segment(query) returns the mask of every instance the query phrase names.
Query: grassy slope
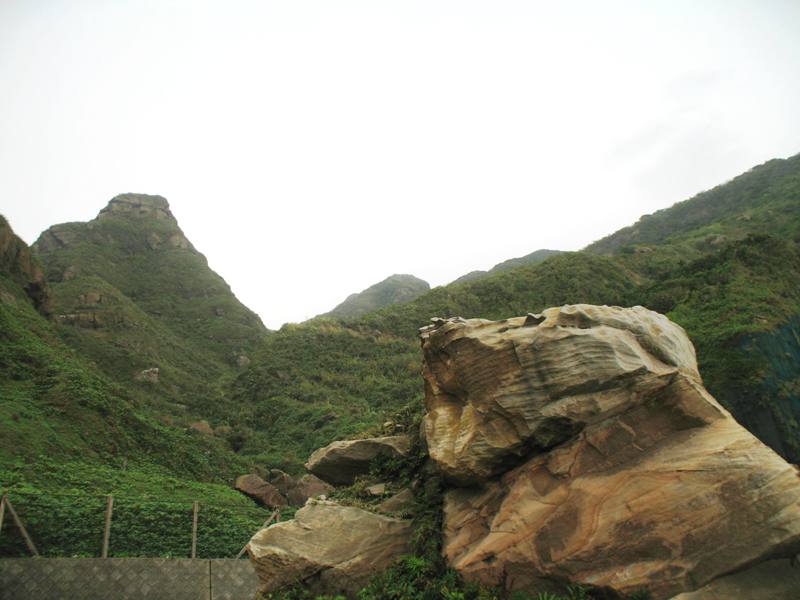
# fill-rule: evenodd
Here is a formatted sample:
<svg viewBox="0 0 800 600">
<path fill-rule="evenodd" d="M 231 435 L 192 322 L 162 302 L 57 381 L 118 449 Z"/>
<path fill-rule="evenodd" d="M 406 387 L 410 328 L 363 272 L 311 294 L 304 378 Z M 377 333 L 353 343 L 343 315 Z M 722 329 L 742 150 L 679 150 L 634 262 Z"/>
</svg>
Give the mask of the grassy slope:
<svg viewBox="0 0 800 600">
<path fill-rule="evenodd" d="M 183 517 L 195 499 L 210 506 L 206 519 L 207 530 L 217 529 L 219 536 L 205 540 L 201 548 L 206 555 L 230 554 L 264 518 L 262 511 L 228 487 L 229 480 L 247 468 L 222 441 L 181 429 L 168 427 L 151 418 L 131 391 L 118 386 L 62 343 L 52 323 L 35 311 L 20 287 L 6 275 L 0 275 L 0 426 L 0 487 L 9 494 L 42 553 L 96 555 L 103 502 L 101 494 L 115 493 L 118 497 L 120 533 L 126 525 L 129 533 L 115 536 L 111 551 L 118 555 L 156 555 L 184 553 L 188 525 Z M 14 528 L 7 525 L 0 540 L 0 555 L 25 554 L 23 543 Z"/>
<path fill-rule="evenodd" d="M 259 318 L 237 300 L 224 280 L 208 267 L 205 257 L 191 247 L 173 247 L 168 243 L 152 244 L 153 235 L 164 240 L 182 234 L 174 220 L 114 213 L 88 223 L 70 223 L 53 228 L 70 241 L 65 245 L 41 242 L 49 235 L 44 233 L 35 246 L 48 274 L 53 293 L 56 314 L 62 315 L 60 333 L 66 343 L 94 361 L 105 374 L 126 388 L 136 388 L 140 396 L 148 398 L 154 409 L 182 423 L 202 417 L 224 400 L 224 383 L 238 371 L 236 358 L 250 355 L 267 333 Z M 134 374 L 152 366 L 160 368 L 159 384 L 135 382 Z"/>
<path fill-rule="evenodd" d="M 264 511 L 230 488 L 230 480 L 253 467 L 231 452 L 227 441 L 168 425 L 154 418 L 148 384 L 132 383 L 129 377 L 115 380 L 87 358 L 86 348 L 93 348 L 106 371 L 130 373 L 147 351 L 170 354 L 172 363 L 190 375 L 199 367 L 191 362 L 195 350 L 96 274 L 64 282 L 59 289 L 70 299 L 89 289 L 103 293 L 103 310 L 110 321 L 134 330 L 133 336 L 115 335 L 113 327 L 94 330 L 59 325 L 36 310 L 32 302 L 30 281 L 37 281 L 42 270 L 4 220 L 0 221 L 0 236 L 7 251 L 0 269 L 0 490 L 7 492 L 42 553 L 49 555 L 97 555 L 105 494 L 114 493 L 116 508 L 111 549 L 112 555 L 187 555 L 192 501 L 202 502 L 199 550 L 201 556 L 233 556 L 265 517 Z M 0 557 L 27 553 L 18 532 L 7 521 L 0 542 Z M 143 345 L 135 353 L 126 347 L 136 335 Z M 60 305 L 61 311 L 71 312 L 81 307 Z M 168 366 L 163 379 L 169 386 L 172 375 Z M 86 341 L 92 335 L 106 336 L 93 341 L 96 347 Z M 183 352 L 187 358 L 184 364 L 174 359 Z M 182 344 L 181 351 L 161 342 Z M 34 299 L 41 297 L 42 289 L 34 289 Z"/>
<path fill-rule="evenodd" d="M 797 261 L 797 242 L 800 225 L 800 156 L 784 161 L 771 161 L 722 186 L 660 213 L 593 245 L 584 252 L 564 254 L 475 281 L 436 288 L 410 303 L 385 308 L 348 322 L 309 323 L 280 330 L 257 355 L 252 368 L 238 379 L 231 394 L 247 427 L 275 441 L 265 458 L 283 452 L 280 464 L 297 466 L 315 446 L 349 435 L 358 427 L 375 427 L 408 402 L 420 407 L 421 384 L 416 330 L 434 316 L 459 316 L 498 319 L 565 303 L 642 304 L 665 313 L 685 327 L 698 349 L 701 369 L 710 390 L 733 410 L 739 420 L 790 459 L 800 460 L 796 422 L 800 420 L 796 366 L 783 364 L 779 373 L 765 351 L 752 353 L 753 339 L 768 349 L 774 331 L 782 330 L 781 340 L 791 346 L 793 337 L 781 329 L 799 313 L 800 270 Z M 766 377 L 771 387 L 761 385 Z"/>
</svg>

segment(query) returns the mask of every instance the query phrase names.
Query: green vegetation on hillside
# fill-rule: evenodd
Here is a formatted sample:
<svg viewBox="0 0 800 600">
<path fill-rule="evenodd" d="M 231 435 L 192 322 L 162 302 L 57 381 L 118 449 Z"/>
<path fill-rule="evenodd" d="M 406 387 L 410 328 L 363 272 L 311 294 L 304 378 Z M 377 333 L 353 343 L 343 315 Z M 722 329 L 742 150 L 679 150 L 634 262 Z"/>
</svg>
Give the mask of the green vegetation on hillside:
<svg viewBox="0 0 800 600">
<path fill-rule="evenodd" d="M 797 241 L 800 237 L 800 156 L 764 164 L 724 185 L 654 215 L 578 253 L 566 253 L 472 281 L 435 288 L 410 303 L 386 307 L 347 322 L 293 326 L 276 333 L 248 371 L 234 384 L 232 396 L 240 411 L 250 413 L 248 427 L 270 431 L 298 431 L 280 447 L 291 448 L 299 463 L 313 447 L 353 434 L 352 408 L 369 404 L 369 410 L 360 411 L 359 425 L 378 427 L 386 414 L 409 402 L 421 410 L 419 364 L 417 329 L 434 316 L 500 319 L 567 303 L 643 305 L 665 313 L 686 328 L 697 347 L 701 370 L 709 388 L 756 435 L 793 461 L 800 461 L 797 423 L 800 419 L 800 373 L 796 362 L 783 361 L 776 372 L 775 359 L 747 349 L 758 343 L 762 349 L 773 344 L 769 337 L 800 314 L 797 302 L 800 278 L 797 260 Z M 313 443 L 299 435 L 321 398 L 330 417 L 326 428 L 313 427 Z M 290 359 L 292 376 L 281 381 L 269 365 Z M 797 328 L 780 334 L 787 351 L 800 353 L 796 337 L 790 336 Z M 281 403 L 279 415 L 244 406 L 272 406 L 288 393 L 294 401 Z M 384 355 L 391 339 L 397 360 L 387 362 Z M 348 361 L 326 361 L 325 355 L 337 356 L 341 351 Z M 347 363 L 346 377 L 338 370 Z"/>
<path fill-rule="evenodd" d="M 68 345 L 95 362 L 99 369 L 122 387 L 135 389 L 138 397 L 147 398 L 155 411 L 175 421 L 186 423 L 203 417 L 211 408 L 224 401 L 224 385 L 243 365 L 267 333 L 259 318 L 237 300 L 224 280 L 208 267 L 205 257 L 194 249 L 183 234 L 162 197 L 130 194 L 118 196 L 92 222 L 57 225 L 42 234 L 34 246 L 39 259 L 43 262 L 53 294 L 60 335 Z M 149 368 L 159 368 L 159 383 L 136 381 L 135 374 Z"/>
<path fill-rule="evenodd" d="M 0 488 L 0 493 L 7 493 L 43 555 L 98 555 L 105 493 L 118 496 L 111 555 L 185 555 L 189 531 L 185 517 L 195 499 L 207 506 L 202 520 L 207 536 L 200 541 L 201 556 L 234 555 L 266 516 L 252 502 L 230 488 L 231 479 L 252 467 L 229 450 L 228 442 L 179 427 L 171 427 L 155 418 L 135 386 L 120 386 L 61 339 L 58 326 L 37 311 L 18 278 L 10 275 L 11 268 L 0 273 Z M 6 520 L 0 540 L 0 556 L 28 554 L 18 532 Z"/>
</svg>

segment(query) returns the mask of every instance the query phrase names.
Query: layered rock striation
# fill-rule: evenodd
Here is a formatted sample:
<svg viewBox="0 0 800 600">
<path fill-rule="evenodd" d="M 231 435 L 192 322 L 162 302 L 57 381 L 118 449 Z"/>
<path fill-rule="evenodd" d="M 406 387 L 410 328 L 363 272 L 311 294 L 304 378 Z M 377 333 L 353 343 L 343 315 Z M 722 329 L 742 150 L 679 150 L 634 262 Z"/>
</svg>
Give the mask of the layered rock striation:
<svg viewBox="0 0 800 600">
<path fill-rule="evenodd" d="M 259 531 L 248 544 L 248 553 L 262 584 L 261 591 L 266 593 L 300 582 L 312 592 L 334 594 L 344 593 L 354 595 L 376 573 L 386 568 L 397 559 L 410 552 L 411 522 L 375 514 L 358 508 L 343 506 L 327 501 L 311 500 L 296 513 L 294 520 L 274 524 Z"/>
<path fill-rule="evenodd" d="M 721 576 L 777 556 L 790 556 L 800 548 L 800 479 L 796 470 L 746 431 L 703 389 L 692 346 L 682 329 L 663 316 L 640 307 L 628 309 L 579 305 L 548 309 L 541 314 L 500 321 L 442 319 L 422 330 L 427 413 L 422 426 L 431 458 L 455 488 L 446 493 L 443 551 L 449 563 L 467 578 L 513 590 L 533 590 L 551 581 L 582 583 L 624 594 L 645 588 L 658 600 L 701 587 Z"/>
</svg>

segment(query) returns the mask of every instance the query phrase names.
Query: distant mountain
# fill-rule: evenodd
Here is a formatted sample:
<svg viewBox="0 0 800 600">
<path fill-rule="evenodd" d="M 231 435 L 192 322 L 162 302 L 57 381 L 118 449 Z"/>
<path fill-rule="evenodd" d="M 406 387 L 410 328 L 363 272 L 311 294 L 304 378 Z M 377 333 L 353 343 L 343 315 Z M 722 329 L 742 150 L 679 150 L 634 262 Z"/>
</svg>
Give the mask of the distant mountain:
<svg viewBox="0 0 800 600">
<path fill-rule="evenodd" d="M 343 318 L 350 318 L 357 317 L 377 309 L 396 304 L 412 301 L 429 290 L 430 286 L 427 282 L 412 275 L 406 274 L 395 274 L 381 281 L 358 293 L 353 293 L 331 311 L 320 316 Z"/>
<path fill-rule="evenodd" d="M 520 266 L 534 264 L 542 261 L 548 258 L 562 253 L 562 251 L 545 249 L 540 249 L 522 257 L 509 259 L 498 264 L 487 271 L 478 270 L 470 272 L 458 278 L 450 283 L 450 285 L 473 281 L 507 270 L 515 268 Z"/>
<path fill-rule="evenodd" d="M 174 404 L 173 410 L 206 414 L 215 405 L 220 381 L 249 361 L 249 356 L 267 332 L 258 316 L 238 301 L 225 281 L 209 267 L 205 258 L 183 234 L 164 197 L 139 194 L 124 194 L 114 197 L 92 222 L 57 224 L 43 232 L 32 248 L 43 264 L 53 293 L 54 311 L 66 342 L 97 363 L 104 372 L 123 385 L 140 387 L 156 401 Z"/>
<path fill-rule="evenodd" d="M 585 303 L 630 306 L 640 304 L 666 314 L 685 328 L 697 350 L 701 373 L 708 389 L 753 433 L 792 462 L 800 461 L 800 184 L 800 156 L 763 164 L 723 185 L 650 216 L 578 252 L 563 253 L 543 261 L 501 270 L 474 280 L 437 287 L 410 302 L 385 307 L 340 324 L 313 322 L 284 328 L 271 337 L 254 358 L 253 365 L 236 380 L 231 394 L 241 409 L 264 434 L 270 456 L 301 457 L 318 446 L 372 427 L 373 433 L 394 411 L 421 411 L 418 328 L 434 317 L 476 317 L 496 320 L 567 303 Z M 308 422 L 314 422 L 312 435 L 303 437 Z M 281 414 L 277 421 L 268 421 L 270 414 Z"/>
</svg>

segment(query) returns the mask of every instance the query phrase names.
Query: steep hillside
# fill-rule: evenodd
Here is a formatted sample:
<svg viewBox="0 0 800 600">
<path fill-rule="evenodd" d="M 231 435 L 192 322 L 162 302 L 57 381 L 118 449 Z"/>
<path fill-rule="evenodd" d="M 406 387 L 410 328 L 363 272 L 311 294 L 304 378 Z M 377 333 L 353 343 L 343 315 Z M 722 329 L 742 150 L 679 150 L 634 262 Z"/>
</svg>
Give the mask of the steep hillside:
<svg viewBox="0 0 800 600">
<path fill-rule="evenodd" d="M 404 274 L 394 274 L 384 280 L 369 287 L 361 292 L 352 294 L 332 310 L 322 316 L 337 318 L 353 318 L 387 306 L 409 302 L 427 292 L 430 288 L 428 283 L 412 275 Z"/>
<path fill-rule="evenodd" d="M 800 154 L 787 159 L 775 159 L 758 166 L 726 183 L 670 207 L 642 217 L 633 225 L 622 229 L 588 246 L 587 251 L 605 254 L 648 250 L 647 246 L 679 243 L 702 251 L 731 239 L 740 239 L 751 233 L 764 233 L 788 239 L 797 239 L 800 234 Z"/>
<path fill-rule="evenodd" d="M 124 387 L 136 387 L 168 413 L 179 416 L 184 409 L 198 416 L 220 400 L 219 382 L 243 366 L 266 332 L 259 318 L 237 300 L 224 280 L 209 268 L 206 260 L 184 236 L 164 197 L 125 193 L 112 199 L 92 222 L 55 225 L 43 233 L 33 247 L 44 266 L 53 294 L 54 309 L 63 340 L 93 361 L 109 376 Z M 158 376 L 146 376 L 141 372 L 158 368 Z"/>
<path fill-rule="evenodd" d="M 184 553 L 186 530 L 184 515 L 194 499 L 222 509 L 215 516 L 209 515 L 209 523 L 216 527 L 225 522 L 229 528 L 215 541 L 208 540 L 204 553 L 235 552 L 250 530 L 264 520 L 263 514 L 227 486 L 230 479 L 251 467 L 231 452 L 226 441 L 168 425 L 152 417 L 135 388 L 118 385 L 61 340 L 57 326 L 36 310 L 39 298 L 48 297 L 48 285 L 36 275 L 42 271 L 25 244 L 14 235 L 6 221 L 0 219 L 0 236 L 6 248 L 13 244 L 14 253 L 4 252 L 0 273 L 0 476 L 2 492 L 8 492 L 39 548 L 46 555 L 97 555 L 97 529 L 103 494 L 115 493 L 120 510 L 118 526 L 128 526 L 131 537 L 116 536 L 112 548 L 116 555 Z M 0 556 L 27 554 L 19 534 L 7 521 L 0 539 Z M 31 298 L 29 281 L 39 282 Z"/>
<path fill-rule="evenodd" d="M 685 328 L 696 345 L 702 373 L 709 389 L 754 433 L 793 462 L 800 462 L 800 362 L 790 358 L 800 355 L 798 236 L 800 229 L 800 157 L 766 163 L 714 190 L 658 213 L 651 227 L 649 218 L 577 253 L 566 253 L 539 263 L 514 268 L 473 281 L 436 288 L 413 301 L 377 310 L 352 321 L 284 327 L 256 357 L 253 366 L 236 381 L 232 394 L 242 414 L 247 413 L 247 426 L 271 435 L 294 427 L 297 433 L 284 442 L 298 456 L 337 437 L 336 431 L 350 432 L 356 423 L 379 432 L 382 421 L 407 403 L 419 409 L 418 343 L 415 332 L 433 316 L 499 319 L 566 303 L 641 305 L 663 312 Z M 315 434 L 306 438 L 299 433 L 321 399 L 325 402 L 326 425 L 311 427 Z M 321 360 L 311 350 L 310 339 L 327 354 L 348 356 L 346 362 Z M 274 363 L 291 364 L 291 370 L 269 368 Z M 368 406 L 353 420 L 353 406 Z M 279 417 L 270 414 L 269 406 L 280 406 Z M 391 347 L 392 367 L 385 359 Z"/>
<path fill-rule="evenodd" d="M 472 271 L 452 281 L 451 285 L 475 280 L 507 270 L 521 266 L 534 264 L 542 261 L 552 256 L 562 253 L 562 251 L 556 250 L 540 249 L 524 256 L 506 260 L 496 265 L 487 271 L 478 270 Z"/>
</svg>

